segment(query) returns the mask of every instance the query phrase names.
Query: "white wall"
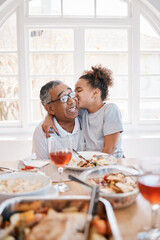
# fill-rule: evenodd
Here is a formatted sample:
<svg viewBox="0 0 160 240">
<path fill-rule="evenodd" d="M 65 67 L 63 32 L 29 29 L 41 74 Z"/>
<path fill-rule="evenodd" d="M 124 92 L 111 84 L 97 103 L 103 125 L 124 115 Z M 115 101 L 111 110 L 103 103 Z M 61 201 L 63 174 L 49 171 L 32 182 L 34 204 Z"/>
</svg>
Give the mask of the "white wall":
<svg viewBox="0 0 160 240">
<path fill-rule="evenodd" d="M 0 140 L 0 161 L 5 161 L 18 160 L 23 159 L 27 157 L 31 154 L 32 150 L 32 144 L 31 140 Z"/>
<path fill-rule="evenodd" d="M 13 139 L 8 140 L 2 139 L 0 141 L 0 161 L 5 161 L 18 160 L 23 159 L 27 157 L 31 154 L 32 150 L 32 143 L 31 139 Z"/>
<path fill-rule="evenodd" d="M 129 135 L 124 135 L 123 138 L 123 145 L 124 155 L 127 157 L 132 157 L 151 156 L 160 156 L 160 136 L 151 136 L 145 137 L 147 136 Z M 24 139 L 20 138 L 22 139 L 12 139 L 8 140 L 2 139 L 0 141 L 0 161 L 4 161 L 17 160 L 23 159 L 27 157 L 31 154 L 32 150 L 32 142 L 31 138 Z"/>
<path fill-rule="evenodd" d="M 123 145 L 124 155 L 127 157 L 135 157 L 152 156 L 160 156 L 160 135 L 154 136 L 133 136 L 135 135 L 129 136 L 125 135 L 123 138 Z"/>
</svg>

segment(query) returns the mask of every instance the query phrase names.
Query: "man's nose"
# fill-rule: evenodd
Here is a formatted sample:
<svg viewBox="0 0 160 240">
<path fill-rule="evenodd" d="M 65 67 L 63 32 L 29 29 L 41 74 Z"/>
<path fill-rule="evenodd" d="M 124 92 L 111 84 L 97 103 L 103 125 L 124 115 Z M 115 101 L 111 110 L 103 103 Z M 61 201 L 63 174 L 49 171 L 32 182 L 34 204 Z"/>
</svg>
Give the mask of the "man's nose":
<svg viewBox="0 0 160 240">
<path fill-rule="evenodd" d="M 69 96 L 67 103 L 70 104 L 71 104 L 77 100 L 77 98 L 76 97 L 72 98 Z"/>
<path fill-rule="evenodd" d="M 75 101 L 73 97 L 72 99 L 69 95 L 68 97 L 68 101 L 66 101 L 70 104 L 74 102 Z"/>
</svg>

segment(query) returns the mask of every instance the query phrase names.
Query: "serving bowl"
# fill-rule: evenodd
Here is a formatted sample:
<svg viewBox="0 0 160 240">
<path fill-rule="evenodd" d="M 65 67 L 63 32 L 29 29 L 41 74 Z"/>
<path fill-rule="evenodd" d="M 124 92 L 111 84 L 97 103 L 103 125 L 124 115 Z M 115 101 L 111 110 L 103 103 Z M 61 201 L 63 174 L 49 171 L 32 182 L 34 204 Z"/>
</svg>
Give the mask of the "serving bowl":
<svg viewBox="0 0 160 240">
<path fill-rule="evenodd" d="M 52 184 L 51 181 L 50 177 L 41 172 L 14 172 L 10 173 L 0 174 L 0 202 L 6 199 L 14 197 L 23 196 L 38 195 L 42 195 L 49 192 Z M 56 191 L 55 189 L 55 193 L 56 195 Z"/>
<path fill-rule="evenodd" d="M 86 239 L 85 234 L 85 223 L 81 215 L 82 213 L 84 217 L 87 217 L 86 212 L 87 214 L 89 206 L 90 200 L 90 196 L 73 195 L 71 196 L 57 196 L 53 197 L 49 196 L 45 197 L 41 196 L 32 196 L 18 197 L 6 200 L 0 206 L 0 214 L 2 223 L 0 227 L 0 236 L 3 236 L 3 238 L 9 239 L 9 235 L 12 239 L 13 234 L 16 234 L 17 240 L 20 235 L 25 240 L 25 236 L 30 239 L 55 239 L 55 234 L 57 239 L 67 239 L 71 240 L 80 239 Z M 94 219 L 100 220 L 98 225 L 93 225 L 94 221 L 92 221 L 90 228 L 91 239 L 107 239 L 122 240 L 122 239 L 115 216 L 111 204 L 107 200 L 103 198 L 99 198 L 97 204 L 93 218 Z M 12 227 L 20 227 L 20 231 L 7 231 Z M 97 228 L 104 230 L 98 233 L 97 233 Z M 40 230 L 35 232 L 34 228 L 38 229 L 37 228 L 37 224 Z M 17 222 L 19 214 L 22 220 Z M 68 214 L 71 216 L 70 220 L 68 220 Z M 29 217 L 22 218 L 22 216 L 28 216 L 29 212 Z M 49 216 L 49 221 L 50 222 L 46 221 Z M 79 217 L 76 217 L 78 213 Z M 58 216 L 60 213 L 61 217 Z M 7 222 L 7 225 L 4 223 Z M 106 230 L 105 225 L 107 228 Z"/>
<path fill-rule="evenodd" d="M 87 170 L 80 174 L 79 178 L 86 182 L 87 182 L 93 185 L 99 185 L 100 193 L 100 195 L 107 199 L 112 205 L 114 209 L 118 209 L 126 207 L 130 205 L 135 201 L 139 191 L 138 189 L 137 182 L 137 178 L 131 175 L 134 175 L 138 174 L 138 171 L 134 169 L 128 167 L 124 167 L 119 165 L 113 165 L 111 166 L 104 166 L 93 169 Z M 98 179 L 100 179 L 112 173 L 116 174 L 121 173 L 124 175 L 127 175 L 127 178 L 134 182 L 134 187 L 131 191 L 120 193 L 106 192 L 103 186 L 97 182 L 96 184 L 95 180 Z M 86 190 L 90 191 L 88 190 L 90 189 L 84 186 Z M 132 176 L 130 177 L 128 178 L 129 174 L 130 175 Z"/>
</svg>

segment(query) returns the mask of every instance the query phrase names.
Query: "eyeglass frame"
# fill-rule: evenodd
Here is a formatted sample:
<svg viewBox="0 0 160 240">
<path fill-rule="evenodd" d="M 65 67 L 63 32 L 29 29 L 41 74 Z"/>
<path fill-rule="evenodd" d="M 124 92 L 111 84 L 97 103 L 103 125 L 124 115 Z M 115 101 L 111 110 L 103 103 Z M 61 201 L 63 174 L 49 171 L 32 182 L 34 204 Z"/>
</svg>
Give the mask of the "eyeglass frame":
<svg viewBox="0 0 160 240">
<path fill-rule="evenodd" d="M 67 102 L 69 97 L 72 99 L 76 97 L 76 93 L 77 92 L 74 91 L 70 92 L 70 93 L 63 96 L 55 100 L 49 102 L 46 104 L 50 104 L 55 102 L 59 100 L 63 103 L 66 103 Z M 65 97 L 67 97 L 66 100 L 67 101 L 65 101 L 61 99 Z M 71 94 L 73 94 L 74 92 L 74 96 L 71 96 Z"/>
</svg>

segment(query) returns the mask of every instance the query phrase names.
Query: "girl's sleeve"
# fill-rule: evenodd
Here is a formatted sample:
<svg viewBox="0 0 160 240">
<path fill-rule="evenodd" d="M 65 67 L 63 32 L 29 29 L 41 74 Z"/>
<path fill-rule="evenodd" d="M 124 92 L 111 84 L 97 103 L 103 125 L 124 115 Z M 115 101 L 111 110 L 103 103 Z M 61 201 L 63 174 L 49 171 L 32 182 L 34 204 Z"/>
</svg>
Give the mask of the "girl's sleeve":
<svg viewBox="0 0 160 240">
<path fill-rule="evenodd" d="M 108 135 L 118 132 L 123 132 L 122 118 L 121 113 L 117 105 L 112 103 L 110 104 L 109 104 L 107 108 L 106 108 L 104 113 L 104 117 L 103 122 L 104 120 L 103 129 L 104 135 Z"/>
</svg>

